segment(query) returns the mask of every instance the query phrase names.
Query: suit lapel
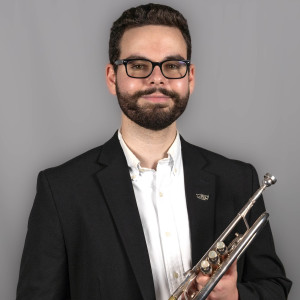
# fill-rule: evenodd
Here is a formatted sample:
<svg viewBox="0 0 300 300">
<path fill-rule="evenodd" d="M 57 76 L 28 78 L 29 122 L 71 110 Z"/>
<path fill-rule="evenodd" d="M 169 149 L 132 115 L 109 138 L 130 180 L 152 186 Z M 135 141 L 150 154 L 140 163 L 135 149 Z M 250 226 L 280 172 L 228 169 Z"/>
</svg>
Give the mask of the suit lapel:
<svg viewBox="0 0 300 300">
<path fill-rule="evenodd" d="M 189 218 L 192 249 L 192 267 L 198 262 L 214 241 L 215 233 L 215 196 L 216 198 L 215 189 L 215 176 L 205 171 L 204 167 L 207 163 L 198 148 L 189 144 L 182 139 L 182 150 L 184 170 L 185 185 L 187 206 Z"/>
<path fill-rule="evenodd" d="M 102 170 L 98 172 L 97 177 L 105 197 L 109 209 L 111 213 L 135 275 L 144 300 L 151 300 L 155 299 L 155 295 L 150 262 L 141 222 L 125 157 L 118 140 L 117 133 L 113 138 L 104 145 L 99 160 Z M 187 206 L 189 218 L 192 249 L 192 267 L 196 264 L 214 241 L 215 235 L 215 176 L 203 169 L 207 162 L 206 162 L 198 148 L 189 144 L 182 139 L 182 148 Z M 207 200 L 203 200 L 206 196 L 210 196 Z"/>
<path fill-rule="evenodd" d="M 104 145 L 99 160 L 100 164 L 104 167 L 98 172 L 97 177 L 101 186 L 108 206 L 111 213 L 127 254 L 141 291 L 144 300 L 151 300 L 155 298 L 154 286 L 152 276 L 151 268 L 148 253 L 138 210 L 130 177 L 126 160 L 118 140 L 117 133 L 113 138 Z"/>
</svg>

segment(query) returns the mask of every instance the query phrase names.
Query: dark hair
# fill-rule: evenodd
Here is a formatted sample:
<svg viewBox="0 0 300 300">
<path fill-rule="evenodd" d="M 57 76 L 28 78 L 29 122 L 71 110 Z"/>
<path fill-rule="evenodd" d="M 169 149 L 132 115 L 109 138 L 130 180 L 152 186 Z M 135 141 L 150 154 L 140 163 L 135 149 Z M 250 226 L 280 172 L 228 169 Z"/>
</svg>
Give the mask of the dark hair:
<svg viewBox="0 0 300 300">
<path fill-rule="evenodd" d="M 190 60 L 191 56 L 191 39 L 187 22 L 186 20 L 180 12 L 168 6 L 164 5 L 150 3 L 146 5 L 140 5 L 140 6 L 131 8 L 123 12 L 123 14 L 114 22 L 110 32 L 109 49 L 109 58 L 111 65 L 119 58 L 120 52 L 120 42 L 123 35 L 126 30 L 131 28 L 144 26 L 147 25 L 164 25 L 178 28 L 181 32 L 183 36 L 187 46 L 187 59 Z"/>
</svg>

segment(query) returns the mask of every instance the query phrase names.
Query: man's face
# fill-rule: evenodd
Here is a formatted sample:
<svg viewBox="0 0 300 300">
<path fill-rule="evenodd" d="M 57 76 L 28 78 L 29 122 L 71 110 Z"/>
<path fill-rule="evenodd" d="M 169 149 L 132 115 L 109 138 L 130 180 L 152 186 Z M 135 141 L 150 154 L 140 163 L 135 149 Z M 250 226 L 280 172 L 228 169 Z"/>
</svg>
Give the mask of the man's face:
<svg viewBox="0 0 300 300">
<path fill-rule="evenodd" d="M 160 68 L 157 65 L 150 76 L 144 79 L 130 78 L 126 73 L 125 65 L 119 65 L 116 74 L 115 75 L 112 69 L 107 70 L 108 83 L 110 91 L 118 97 L 119 104 L 125 116 L 137 124 L 145 128 L 153 130 L 160 130 L 165 128 L 172 124 L 182 113 L 186 107 L 190 93 L 194 90 L 194 66 L 190 66 L 190 72 L 184 78 L 178 79 L 166 79 L 161 72 Z M 139 58 L 143 58 L 148 59 L 154 62 L 160 62 L 169 59 L 187 59 L 187 49 L 185 41 L 179 29 L 173 27 L 148 25 L 126 30 L 120 42 L 120 59 Z"/>
</svg>

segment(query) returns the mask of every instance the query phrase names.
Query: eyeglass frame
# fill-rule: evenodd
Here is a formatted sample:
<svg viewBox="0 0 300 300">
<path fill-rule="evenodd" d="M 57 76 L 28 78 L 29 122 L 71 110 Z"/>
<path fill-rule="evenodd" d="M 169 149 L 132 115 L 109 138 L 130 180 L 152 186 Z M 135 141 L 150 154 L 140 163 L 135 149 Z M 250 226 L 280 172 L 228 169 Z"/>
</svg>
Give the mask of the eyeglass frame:
<svg viewBox="0 0 300 300">
<path fill-rule="evenodd" d="M 127 76 L 132 78 L 139 79 L 143 79 L 147 78 L 151 75 L 153 71 L 156 66 L 159 66 L 161 72 L 164 77 L 168 79 L 180 79 L 184 78 L 189 71 L 191 62 L 190 60 L 172 59 L 168 59 L 161 62 L 153 62 L 150 60 L 142 58 L 133 58 L 131 59 L 123 59 L 117 60 L 113 63 L 117 66 L 122 65 L 126 66 L 125 67 L 125 68 Z M 150 62 L 152 65 L 152 69 L 148 76 L 141 77 L 137 77 L 129 75 L 127 70 L 127 66 L 128 62 L 132 61 L 136 61 L 134 60 L 146 61 Z M 162 64 L 169 61 L 171 61 L 184 62 L 186 65 L 187 66 L 185 74 L 183 76 L 176 78 L 167 77 L 163 72 L 162 68 Z"/>
</svg>

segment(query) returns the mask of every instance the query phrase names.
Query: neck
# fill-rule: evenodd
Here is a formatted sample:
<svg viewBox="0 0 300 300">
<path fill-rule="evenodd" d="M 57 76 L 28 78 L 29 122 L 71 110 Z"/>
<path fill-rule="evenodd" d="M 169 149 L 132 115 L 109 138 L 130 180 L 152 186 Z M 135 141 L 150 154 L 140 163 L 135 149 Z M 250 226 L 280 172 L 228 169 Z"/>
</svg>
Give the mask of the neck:
<svg viewBox="0 0 300 300">
<path fill-rule="evenodd" d="M 129 148 L 139 160 L 141 164 L 141 166 L 145 168 L 156 169 L 157 164 L 160 159 L 167 157 L 167 152 L 170 147 L 174 141 L 176 137 L 177 131 L 175 122 L 168 127 L 162 130 L 157 131 L 146 129 L 136 124 L 129 119 L 122 113 L 122 119 L 121 130 L 122 136 L 125 142 Z"/>
</svg>

